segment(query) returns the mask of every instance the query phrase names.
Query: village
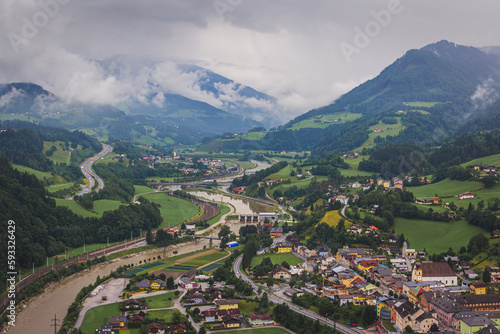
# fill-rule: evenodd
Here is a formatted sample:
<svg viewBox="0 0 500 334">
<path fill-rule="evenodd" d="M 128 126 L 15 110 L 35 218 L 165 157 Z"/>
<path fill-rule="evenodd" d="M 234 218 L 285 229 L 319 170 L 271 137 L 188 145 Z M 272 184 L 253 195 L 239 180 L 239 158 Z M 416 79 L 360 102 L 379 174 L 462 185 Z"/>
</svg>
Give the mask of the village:
<svg viewBox="0 0 500 334">
<path fill-rule="evenodd" d="M 487 267 L 488 280 L 471 270 L 471 263 L 449 255 L 440 262 L 427 261 L 425 252 L 408 248 L 406 242 L 399 246 L 397 235 L 392 235 L 387 244 L 376 250 L 346 245 L 333 254 L 326 245 L 310 249 L 299 242 L 296 233 L 284 233 L 284 229 L 268 222 L 270 217 L 266 217 L 266 223 L 258 226 L 259 233 L 268 233 L 273 239 L 272 245 L 258 250 L 256 256 L 262 258 L 262 263 L 243 274 L 255 283 L 259 290 L 249 297 L 234 290 L 235 286 L 214 278 L 214 273 L 209 273 L 197 268 L 192 268 L 174 280 L 170 277 L 137 280 L 132 278 L 124 292 L 119 291 L 121 316 L 109 317 L 107 323 L 95 329 L 102 333 L 112 333 L 120 329 L 141 327 L 148 333 L 161 333 L 202 332 L 224 329 L 280 325 L 273 318 L 269 300 L 277 300 L 277 303 L 300 304 L 300 298 L 306 295 L 327 298 L 341 308 L 349 304 L 356 306 L 366 305 L 375 307 L 377 320 L 366 329 L 352 321 L 343 325 L 368 333 L 376 331 L 381 334 L 408 332 L 427 333 L 431 332 L 472 334 L 497 333 L 500 322 L 500 296 L 496 292 L 496 282 L 500 281 L 500 267 Z M 284 261 L 280 264 L 275 264 L 265 257 L 277 258 L 284 255 L 297 260 L 297 265 L 291 265 Z M 168 322 L 158 315 L 159 310 L 179 310 Z M 363 228 L 355 224 L 349 229 L 350 234 L 362 233 Z M 248 306 L 256 303 L 260 305 L 264 298 L 266 307 L 261 308 Z M 367 227 L 367 233 L 376 233 L 376 227 Z M 262 271 L 265 262 L 270 263 L 269 271 Z M 158 302 L 162 295 L 170 297 Z"/>
</svg>

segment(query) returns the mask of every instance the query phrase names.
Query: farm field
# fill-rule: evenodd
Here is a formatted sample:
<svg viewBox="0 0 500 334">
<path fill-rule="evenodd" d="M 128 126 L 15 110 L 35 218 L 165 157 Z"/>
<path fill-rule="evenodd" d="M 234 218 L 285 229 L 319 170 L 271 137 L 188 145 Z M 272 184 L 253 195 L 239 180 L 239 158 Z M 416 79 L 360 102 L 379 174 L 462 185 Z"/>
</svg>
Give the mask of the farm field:
<svg viewBox="0 0 500 334">
<path fill-rule="evenodd" d="M 216 252 L 194 259 L 190 260 L 186 262 L 182 262 L 180 263 L 184 266 L 199 267 L 211 262 L 217 261 L 226 256 L 230 253 L 226 252 L 214 251 Z"/>
<path fill-rule="evenodd" d="M 105 211 L 112 211 L 117 209 L 122 205 L 128 205 L 119 201 L 113 200 L 96 200 L 98 201 L 94 201 L 94 211 L 98 214 L 99 218 Z"/>
<path fill-rule="evenodd" d="M 49 193 L 52 193 L 61 190 L 67 189 L 73 186 L 73 183 L 69 182 L 70 183 L 57 184 L 46 187 L 46 188 Z"/>
<path fill-rule="evenodd" d="M 272 194 L 278 189 L 283 192 L 287 190 L 289 188 L 295 186 L 300 189 L 305 188 L 311 183 L 312 179 L 313 178 L 306 178 L 308 179 L 299 180 L 295 182 L 284 184 L 270 190 L 268 192 Z M 328 180 L 328 176 L 314 176 L 315 179 L 319 182 L 323 181 Z"/>
<path fill-rule="evenodd" d="M 338 224 L 342 218 L 337 210 L 332 210 L 334 211 L 328 211 L 326 212 L 324 217 L 322 218 L 318 224 L 321 223 L 326 223 L 330 226 L 337 227 Z M 346 229 L 349 229 L 352 225 L 352 223 L 348 221 L 345 221 L 345 225 Z"/>
<path fill-rule="evenodd" d="M 336 113 L 334 114 L 317 116 L 309 119 L 303 120 L 298 123 L 293 124 L 293 126 L 289 129 L 294 130 L 298 130 L 304 128 L 325 128 L 332 125 L 337 124 L 341 124 L 355 120 L 363 116 L 362 114 L 356 113 Z"/>
<path fill-rule="evenodd" d="M 377 124 L 372 126 L 368 128 L 369 133 L 369 137 L 366 142 L 359 147 L 352 151 L 360 151 L 364 148 L 369 148 L 375 146 L 374 140 L 378 137 L 385 138 L 390 135 L 391 136 L 398 136 L 399 132 L 403 130 L 403 126 L 401 122 L 401 117 L 394 117 L 398 120 L 397 124 L 385 124 L 381 121 Z M 382 130 L 381 132 L 374 132 L 376 128 Z"/>
<path fill-rule="evenodd" d="M 500 184 L 497 184 L 490 188 L 483 188 L 477 191 L 472 192 L 476 195 L 474 199 L 469 199 L 459 200 L 458 198 L 454 199 L 454 202 L 457 206 L 467 208 L 470 202 L 471 203 L 477 207 L 477 205 L 480 201 L 484 201 L 486 206 L 487 204 L 489 199 L 492 198 L 500 198 Z"/>
<path fill-rule="evenodd" d="M 44 141 L 44 145 L 43 152 L 45 155 L 45 152 L 49 150 L 53 145 L 57 149 L 51 156 L 47 157 L 47 158 L 55 163 L 64 163 L 69 164 L 70 162 L 70 152 L 62 149 L 65 147 L 65 143 L 61 141 Z M 79 150 L 83 147 L 79 146 L 78 148 Z"/>
<path fill-rule="evenodd" d="M 138 185 L 134 185 L 135 192 L 134 195 L 142 194 L 145 193 L 152 192 L 155 190 L 151 188 L 150 187 Z"/>
<path fill-rule="evenodd" d="M 441 102 L 407 102 L 404 104 L 414 107 L 427 107 L 429 108 L 435 106 L 437 104 L 443 103 Z"/>
<path fill-rule="evenodd" d="M 162 271 L 175 272 L 183 272 L 187 271 L 192 268 L 186 264 L 190 261 L 195 261 L 202 262 L 197 260 L 208 256 L 208 259 L 215 258 L 214 251 L 212 248 L 211 250 L 207 250 L 199 251 L 191 253 L 178 255 L 171 257 L 160 259 L 155 262 L 153 261 L 133 269 L 129 273 L 138 275 L 139 274 L 154 272 L 158 274 Z M 215 260 L 210 260 L 212 261 L 207 261 L 200 265 L 214 261 Z M 167 276 L 172 276 L 170 275 L 166 273 Z"/>
<path fill-rule="evenodd" d="M 283 253 L 277 254 L 269 253 L 271 254 L 267 254 L 257 255 L 252 258 L 251 267 L 254 267 L 261 263 L 264 258 L 269 257 L 271 260 L 273 264 L 280 264 L 284 261 L 285 261 L 292 266 L 298 265 L 298 264 L 303 262 L 303 261 L 291 253 Z"/>
<path fill-rule="evenodd" d="M 413 193 L 416 198 L 429 199 L 437 196 L 441 198 L 452 197 L 458 195 L 467 191 L 476 191 L 484 186 L 479 182 L 472 182 L 464 181 L 452 180 L 446 179 L 436 183 L 432 183 L 427 185 L 414 187 L 408 187 L 407 190 Z M 449 200 L 453 200 L 458 206 L 458 197 Z"/>
<path fill-rule="evenodd" d="M 14 164 L 12 164 L 13 168 L 14 168 L 23 173 L 23 172 L 27 172 L 31 174 L 34 174 L 38 179 L 42 180 L 45 178 L 47 179 L 52 177 L 52 174 L 48 172 L 39 171 L 25 166 Z"/>
<path fill-rule="evenodd" d="M 83 208 L 75 202 L 72 200 L 62 199 L 58 198 L 54 198 L 55 201 L 58 206 L 65 206 L 67 207 L 76 214 L 85 217 L 98 217 L 99 215 L 93 212 L 87 210 Z"/>
<path fill-rule="evenodd" d="M 169 196 L 165 193 L 153 193 L 144 195 L 144 197 L 152 202 L 162 205 L 159 209 L 162 217 L 163 217 L 163 221 L 159 228 L 164 228 L 182 224 L 186 220 L 196 215 L 199 211 L 199 207 L 196 205 L 186 200 L 181 199 Z"/>
<path fill-rule="evenodd" d="M 243 140 L 255 140 L 257 141 L 263 138 L 266 134 L 266 132 L 250 132 L 248 133 L 239 135 L 239 137 Z"/>
<path fill-rule="evenodd" d="M 121 313 L 119 309 L 119 302 L 110 304 L 98 306 L 87 311 L 85 315 L 84 319 L 80 328 L 82 333 L 83 334 L 94 334 L 99 327 L 106 324 L 107 317 L 114 316 L 119 316 Z"/>
<path fill-rule="evenodd" d="M 500 164 L 500 154 L 495 154 L 497 155 L 493 155 L 475 159 L 465 163 L 461 164 L 462 167 L 465 167 L 470 166 L 475 164 L 492 165 L 499 166 Z"/>
<path fill-rule="evenodd" d="M 436 253 L 446 252 L 450 246 L 454 251 L 458 251 L 461 246 L 467 246 L 470 238 L 479 233 L 486 233 L 482 228 L 470 225 L 464 220 L 449 222 L 442 222 L 422 220 L 412 219 L 407 219 L 396 217 L 394 227 L 397 234 L 404 233 L 405 237 L 409 239 L 409 247 L 419 250 L 425 249 L 429 254 Z"/>
</svg>

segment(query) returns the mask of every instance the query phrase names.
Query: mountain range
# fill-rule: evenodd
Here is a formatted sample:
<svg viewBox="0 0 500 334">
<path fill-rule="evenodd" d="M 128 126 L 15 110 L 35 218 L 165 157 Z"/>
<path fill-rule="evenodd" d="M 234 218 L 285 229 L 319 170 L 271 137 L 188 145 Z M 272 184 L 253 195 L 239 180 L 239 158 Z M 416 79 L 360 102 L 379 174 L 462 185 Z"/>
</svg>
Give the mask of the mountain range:
<svg viewBox="0 0 500 334">
<path fill-rule="evenodd" d="M 496 102 L 500 96 L 500 48 L 490 47 L 481 49 L 473 47 L 459 45 L 446 41 L 441 41 L 421 48 L 410 50 L 386 68 L 376 77 L 362 84 L 343 95 L 330 105 L 312 110 L 279 127 L 276 131 L 271 131 L 257 141 L 239 140 L 232 143 L 226 141 L 223 146 L 215 142 L 205 145 L 202 149 L 247 147 L 276 150 L 311 150 L 316 153 L 331 151 L 345 152 L 352 150 L 358 151 L 390 143 L 402 143 L 434 146 L 463 132 L 495 129 L 499 127 L 498 120 L 499 109 Z"/>
<path fill-rule="evenodd" d="M 69 129 L 86 129 L 87 133 L 104 138 L 128 139 L 147 144 L 172 145 L 201 143 L 203 138 L 224 135 L 214 140 L 204 140 L 199 149 L 208 151 L 254 149 L 309 151 L 313 153 L 359 151 L 393 143 L 433 146 L 467 132 L 500 128 L 500 47 L 477 48 L 441 41 L 418 49 L 409 50 L 375 77 L 356 87 L 329 105 L 308 111 L 283 125 L 278 124 L 283 115 L 275 98 L 238 83 L 202 67 L 147 57 L 134 57 L 119 55 L 96 62 L 105 75 L 126 84 L 129 88 L 118 103 L 106 105 L 72 102 L 68 102 L 37 85 L 30 83 L 13 83 L 0 86 L 0 119 L 22 119 L 46 125 L 63 127 Z M 254 135 L 226 135 L 246 132 L 259 127 L 259 132 Z M 270 128 L 277 125 L 277 129 L 263 133 L 263 128 Z"/>
<path fill-rule="evenodd" d="M 205 137 L 227 132 L 236 133 L 245 132 L 254 127 L 270 127 L 278 125 L 279 118 L 275 111 L 279 110 L 276 99 L 253 89 L 198 66 L 163 61 L 149 57 L 132 57 L 118 55 L 111 58 L 96 62 L 106 76 L 127 84 L 131 87 L 123 96 L 119 102 L 112 105 L 75 102 L 68 102 L 38 85 L 31 83 L 8 83 L 0 86 L 0 115 L 2 119 L 22 119 L 46 125 L 63 127 L 69 129 L 85 129 L 88 133 L 104 138 L 110 137 L 133 140 L 146 144 L 195 144 Z"/>
</svg>

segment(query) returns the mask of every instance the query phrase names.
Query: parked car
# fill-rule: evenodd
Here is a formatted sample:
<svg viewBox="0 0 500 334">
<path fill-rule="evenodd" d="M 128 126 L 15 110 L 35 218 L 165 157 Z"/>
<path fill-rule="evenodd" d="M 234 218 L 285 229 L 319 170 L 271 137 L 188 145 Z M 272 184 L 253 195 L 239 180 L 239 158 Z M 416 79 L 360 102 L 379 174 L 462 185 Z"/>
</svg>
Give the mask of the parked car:
<svg viewBox="0 0 500 334">
<path fill-rule="evenodd" d="M 357 324 L 355 323 L 351 323 L 352 328 L 353 327 L 357 327 Z"/>
</svg>

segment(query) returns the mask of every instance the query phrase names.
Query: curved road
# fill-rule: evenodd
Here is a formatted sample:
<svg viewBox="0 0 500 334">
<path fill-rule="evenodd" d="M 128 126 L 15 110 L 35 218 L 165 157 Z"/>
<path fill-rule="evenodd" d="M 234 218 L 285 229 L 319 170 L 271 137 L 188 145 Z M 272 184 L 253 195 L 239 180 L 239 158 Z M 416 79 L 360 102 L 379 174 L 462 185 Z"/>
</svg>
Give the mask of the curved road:
<svg viewBox="0 0 500 334">
<path fill-rule="evenodd" d="M 90 184 L 87 186 L 82 186 L 82 191 L 78 195 L 83 196 L 81 195 L 87 194 L 92 191 L 95 184 L 95 180 L 97 181 L 98 185 L 94 192 L 98 192 L 104 187 L 104 183 L 102 179 L 94 172 L 93 172 L 91 168 L 94 163 L 101 158 L 112 152 L 113 148 L 109 145 L 103 144 L 103 149 L 101 152 L 94 156 L 85 160 L 80 166 L 82 172 Z"/>
<path fill-rule="evenodd" d="M 361 334 L 359 332 L 338 322 L 333 321 L 314 312 L 300 307 L 294 304 L 280 298 L 271 293 L 267 295 L 270 300 L 277 304 L 285 304 L 291 309 L 296 312 L 318 321 L 323 324 L 330 327 L 334 328 L 342 333 L 347 334 Z M 240 270 L 241 262 L 244 255 L 240 255 L 235 261 L 233 265 L 233 269 L 237 277 L 238 277 L 250 283 L 256 294 L 258 290 L 258 286 L 247 276 L 242 274 Z"/>
</svg>

